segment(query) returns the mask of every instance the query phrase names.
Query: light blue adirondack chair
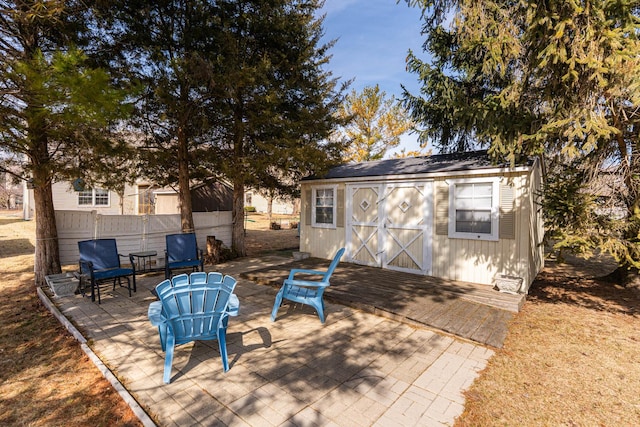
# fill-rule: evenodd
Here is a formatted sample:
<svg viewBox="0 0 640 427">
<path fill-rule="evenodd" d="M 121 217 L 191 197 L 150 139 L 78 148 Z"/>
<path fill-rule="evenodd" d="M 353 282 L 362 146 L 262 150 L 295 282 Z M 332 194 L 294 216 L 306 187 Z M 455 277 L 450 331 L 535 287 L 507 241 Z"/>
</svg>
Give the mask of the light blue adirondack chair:
<svg viewBox="0 0 640 427">
<path fill-rule="evenodd" d="M 163 382 L 169 384 L 175 346 L 198 340 L 217 340 L 221 356 L 224 373 L 229 370 L 226 345 L 226 333 L 229 316 L 238 315 L 239 303 L 237 296 L 233 292 L 237 280 L 228 275 L 221 279 L 221 275 L 216 273 L 211 274 L 196 272 L 189 276 L 185 274 L 176 276 L 171 280 L 166 279 L 156 286 L 155 290 L 160 300 L 150 304 L 148 314 L 151 324 L 158 327 L 162 349 L 166 353 L 164 367 Z"/>
<path fill-rule="evenodd" d="M 84 275 L 88 276 L 91 288 L 91 298 L 93 302 L 97 293 L 99 303 L 101 303 L 99 283 L 113 280 L 113 286 L 115 290 L 116 280 L 122 287 L 121 278 L 126 278 L 127 282 L 127 287 L 130 297 L 132 289 L 136 292 L 135 264 L 132 257 L 129 255 L 130 267 L 123 267 L 120 262 L 120 258 L 125 256 L 118 253 L 116 239 L 95 239 L 77 242 L 80 256 L 79 263 L 80 272 Z M 129 278 L 130 275 L 132 279 L 132 284 Z"/>
<path fill-rule="evenodd" d="M 169 279 L 171 275 L 171 271 L 175 269 L 191 268 L 194 271 L 198 270 L 202 272 L 204 260 L 202 251 L 198 249 L 195 233 L 180 233 L 165 236 L 166 243 L 165 258 L 166 256 L 165 271 L 165 279 Z"/>
<path fill-rule="evenodd" d="M 276 320 L 278 310 L 282 303 L 283 299 L 311 306 L 315 309 L 320 319 L 321 323 L 325 322 L 323 295 L 325 290 L 330 284 L 330 278 L 344 253 L 345 249 L 341 248 L 336 254 L 329 267 L 326 271 L 311 270 L 305 269 L 292 269 L 276 297 L 271 316 L 272 321 Z M 294 279 L 295 274 L 320 276 L 317 280 L 303 279 Z"/>
</svg>

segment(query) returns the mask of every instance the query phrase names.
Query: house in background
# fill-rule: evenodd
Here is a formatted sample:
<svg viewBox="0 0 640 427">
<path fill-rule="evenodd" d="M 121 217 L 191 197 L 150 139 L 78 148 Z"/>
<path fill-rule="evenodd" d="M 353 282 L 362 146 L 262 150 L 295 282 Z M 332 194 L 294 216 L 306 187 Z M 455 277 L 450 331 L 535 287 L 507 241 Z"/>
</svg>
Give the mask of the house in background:
<svg viewBox="0 0 640 427">
<path fill-rule="evenodd" d="M 302 208 L 300 250 L 316 257 L 330 259 L 340 247 L 346 247 L 345 260 L 349 262 L 453 280 L 493 285 L 500 274 L 522 278 L 521 292 L 526 292 L 539 271 L 543 268 L 543 221 L 538 200 L 541 196 L 542 168 L 537 158 L 514 168 L 493 165 L 485 151 L 478 151 L 342 165 L 332 169 L 323 177 L 306 179 L 301 182 Z"/>
<path fill-rule="evenodd" d="M 170 188 L 159 187 L 144 181 L 139 181 L 136 185 L 126 185 L 124 193 L 120 195 L 115 191 L 96 188 L 75 188 L 72 182 L 58 182 L 53 184 L 52 189 L 54 206 L 54 210 L 93 211 L 105 215 L 179 214 L 178 197 L 177 192 Z M 198 184 L 192 188 L 192 204 L 193 212 L 203 212 L 232 211 L 232 190 L 227 184 L 216 182 Z M 32 190 L 25 191 L 27 201 L 31 200 L 33 196 Z M 25 214 L 25 219 L 33 218 L 33 212 L 30 208 Z M 28 203 L 24 206 L 32 206 L 32 203 Z"/>
</svg>

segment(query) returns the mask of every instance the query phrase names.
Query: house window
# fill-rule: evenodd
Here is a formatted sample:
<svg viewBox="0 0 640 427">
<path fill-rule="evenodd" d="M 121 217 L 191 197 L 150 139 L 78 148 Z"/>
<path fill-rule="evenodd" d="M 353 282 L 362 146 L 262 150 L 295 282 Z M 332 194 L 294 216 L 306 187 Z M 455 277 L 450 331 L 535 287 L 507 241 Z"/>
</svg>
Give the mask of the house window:
<svg viewBox="0 0 640 427">
<path fill-rule="evenodd" d="M 498 240 L 498 183 L 498 179 L 491 180 L 463 180 L 450 183 L 449 232 L 449 238 L 455 238 L 481 240 Z"/>
<path fill-rule="evenodd" d="M 77 192 L 78 196 L 78 206 L 109 206 L 110 202 L 109 192 L 107 190 L 97 189 L 91 189 Z"/>
<path fill-rule="evenodd" d="M 313 200 L 312 211 L 312 223 L 314 227 L 335 228 L 336 226 L 336 200 L 337 186 L 314 187 L 312 196 Z"/>
</svg>

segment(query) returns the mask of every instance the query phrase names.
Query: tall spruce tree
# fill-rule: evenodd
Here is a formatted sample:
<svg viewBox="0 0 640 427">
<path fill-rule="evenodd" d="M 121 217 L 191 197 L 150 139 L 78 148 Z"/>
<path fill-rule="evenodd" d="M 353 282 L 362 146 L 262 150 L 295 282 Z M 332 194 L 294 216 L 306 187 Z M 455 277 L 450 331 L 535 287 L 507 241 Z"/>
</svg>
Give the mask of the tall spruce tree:
<svg viewBox="0 0 640 427">
<path fill-rule="evenodd" d="M 414 52 L 408 56 L 408 69 L 419 75 L 422 85 L 421 94 L 414 95 L 405 91 L 404 100 L 414 119 L 425 127 L 420 137 L 423 142 L 429 140 L 442 151 L 457 151 L 480 145 L 488 146 L 493 156 L 516 163 L 525 156 L 540 155 L 547 161 L 549 174 L 571 175 L 570 179 L 549 178 L 546 214 L 548 229 L 558 241 L 557 247 L 588 251 L 595 248 L 609 252 L 618 260 L 622 273 L 640 267 L 640 6 L 638 0 L 624 1 L 551 0 L 546 2 L 407 0 L 410 5 L 423 8 L 425 49 L 432 59 L 423 62 Z M 624 215 L 614 215 L 597 202 L 606 199 L 623 209 Z M 605 176 L 606 171 L 607 194 L 595 194 Z M 585 193 L 600 197 L 584 197 Z"/>
<path fill-rule="evenodd" d="M 125 93 L 112 87 L 110 75 L 89 58 L 83 48 L 91 47 L 93 42 L 91 28 L 97 28 L 90 5 L 86 2 L 71 0 L 53 1 L 0 1 L 0 55 L 3 66 L 0 73 L 0 156 L 7 169 L 28 180 L 33 187 L 36 219 L 35 280 L 38 285 L 44 284 L 44 275 L 61 272 L 55 217 L 51 186 L 53 182 L 81 178 L 90 183 L 101 180 L 90 173 L 103 157 L 123 154 L 127 146 L 115 136 L 117 121 L 128 113 L 123 105 Z M 115 171 L 96 166 L 105 177 Z"/>
</svg>

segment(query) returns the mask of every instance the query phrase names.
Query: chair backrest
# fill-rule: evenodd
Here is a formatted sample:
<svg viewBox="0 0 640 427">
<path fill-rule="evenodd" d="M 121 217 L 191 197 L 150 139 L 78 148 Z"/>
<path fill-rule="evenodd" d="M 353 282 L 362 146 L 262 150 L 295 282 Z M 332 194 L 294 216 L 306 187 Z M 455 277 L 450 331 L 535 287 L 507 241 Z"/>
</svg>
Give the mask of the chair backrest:
<svg viewBox="0 0 640 427">
<path fill-rule="evenodd" d="M 222 283 L 223 279 L 223 274 L 219 272 L 209 272 L 207 278 L 207 283 L 212 284 L 218 284 Z"/>
<path fill-rule="evenodd" d="M 217 331 L 222 325 L 222 321 L 225 317 L 230 297 L 236 285 L 236 280 L 230 276 L 225 276 L 221 284 L 195 283 L 189 286 L 167 287 L 159 289 L 166 281 L 162 282 L 156 288 L 163 307 L 163 314 L 171 325 L 173 333 L 176 338 L 176 343 L 215 337 Z"/>
<path fill-rule="evenodd" d="M 190 260 L 198 259 L 196 237 L 195 233 L 182 233 L 176 234 L 166 235 L 167 262 Z"/>
<path fill-rule="evenodd" d="M 333 273 L 345 251 L 345 248 L 341 248 L 336 254 L 329 267 L 326 273 L 325 274 L 323 281 L 328 281 L 330 277 Z"/>
<path fill-rule="evenodd" d="M 81 260 L 92 262 L 94 270 L 100 270 L 114 268 L 120 268 L 120 260 L 115 239 L 96 239 L 92 240 L 78 241 L 78 247 Z"/>
</svg>

